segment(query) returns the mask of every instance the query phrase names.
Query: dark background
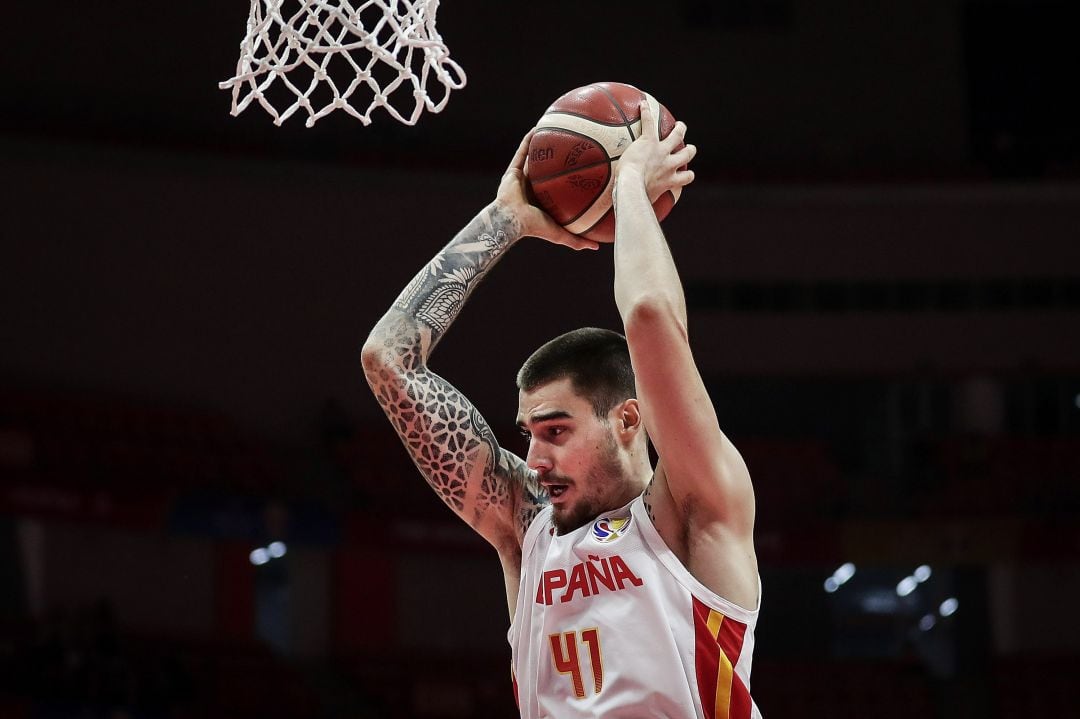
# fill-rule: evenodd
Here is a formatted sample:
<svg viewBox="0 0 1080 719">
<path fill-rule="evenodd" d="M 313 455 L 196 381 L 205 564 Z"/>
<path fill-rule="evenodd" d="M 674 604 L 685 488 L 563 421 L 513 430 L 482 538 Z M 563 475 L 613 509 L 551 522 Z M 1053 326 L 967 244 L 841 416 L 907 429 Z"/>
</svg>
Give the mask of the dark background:
<svg viewBox="0 0 1080 719">
<path fill-rule="evenodd" d="M 1066 715 L 1080 655 L 1080 571 L 1080 112 L 1075 4 L 1065 2 L 693 0 L 669 3 L 491 3 L 445 0 L 437 25 L 469 84 L 411 128 L 376 110 L 368 127 L 338 111 L 308 130 L 298 114 L 277 128 L 258 106 L 230 118 L 230 95 L 216 86 L 234 73 L 247 3 L 118 3 L 21 4 L 0 49 L 0 218 L 0 715 L 7 717 L 480 717 L 513 715 L 501 580 L 495 555 L 439 504 L 413 470 L 362 381 L 358 352 L 367 332 L 414 272 L 490 199 L 518 140 L 556 96 L 594 80 L 628 81 L 653 93 L 689 126 L 698 176 L 664 225 L 687 289 L 692 341 L 724 427 L 749 461 L 758 496 L 757 541 L 764 587 L 752 691 L 766 716 Z M 477 403 L 507 445 L 515 447 L 513 372 L 537 343 L 581 324 L 616 327 L 610 250 L 581 254 L 525 240 L 486 280 L 432 362 Z M 287 544 L 286 556 L 255 566 L 250 554 L 276 540 Z M 906 597 L 894 587 L 922 564 L 933 574 Z M 845 561 L 856 575 L 832 594 L 822 584 Z M 939 605 L 951 596 L 959 609 L 944 617 Z"/>
</svg>

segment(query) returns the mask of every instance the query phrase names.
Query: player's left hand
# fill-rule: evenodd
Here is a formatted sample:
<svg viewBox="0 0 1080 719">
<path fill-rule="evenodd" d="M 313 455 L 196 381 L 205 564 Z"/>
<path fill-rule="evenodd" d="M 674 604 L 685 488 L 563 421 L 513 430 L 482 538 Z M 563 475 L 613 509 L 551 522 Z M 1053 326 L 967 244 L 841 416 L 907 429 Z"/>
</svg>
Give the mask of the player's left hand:
<svg viewBox="0 0 1080 719">
<path fill-rule="evenodd" d="M 525 135 L 501 180 L 497 193 L 496 204 L 516 218 L 521 224 L 522 235 L 538 237 L 552 243 L 576 249 L 599 249 L 599 243 L 570 233 L 552 219 L 548 214 L 528 201 L 525 186 L 525 166 L 528 154 L 528 147 L 535 128 Z"/>
<path fill-rule="evenodd" d="M 667 191 L 688 185 L 694 178 L 694 171 L 683 168 L 696 156 L 697 148 L 691 144 L 680 147 L 685 139 L 687 128 L 684 122 L 678 121 L 666 138 L 659 139 L 658 120 L 653 116 L 647 100 L 640 103 L 641 129 L 640 134 L 621 156 L 615 166 L 616 181 L 621 172 L 632 171 L 639 172 L 645 184 L 649 200 L 654 202 Z"/>
</svg>

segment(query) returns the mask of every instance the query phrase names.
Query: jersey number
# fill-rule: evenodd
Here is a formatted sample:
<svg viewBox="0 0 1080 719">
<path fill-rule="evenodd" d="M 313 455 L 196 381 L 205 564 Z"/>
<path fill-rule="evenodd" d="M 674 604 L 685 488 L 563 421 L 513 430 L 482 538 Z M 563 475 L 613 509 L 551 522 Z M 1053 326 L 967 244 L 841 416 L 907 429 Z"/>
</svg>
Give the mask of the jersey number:
<svg viewBox="0 0 1080 719">
<path fill-rule="evenodd" d="M 579 655 L 577 630 L 560 634 L 551 634 L 549 637 L 554 667 L 561 673 L 570 675 L 576 697 L 582 700 L 586 696 Z M 594 693 L 598 694 L 603 686 L 603 666 L 597 627 L 580 631 L 581 642 L 588 646 L 589 659 L 592 668 Z"/>
</svg>

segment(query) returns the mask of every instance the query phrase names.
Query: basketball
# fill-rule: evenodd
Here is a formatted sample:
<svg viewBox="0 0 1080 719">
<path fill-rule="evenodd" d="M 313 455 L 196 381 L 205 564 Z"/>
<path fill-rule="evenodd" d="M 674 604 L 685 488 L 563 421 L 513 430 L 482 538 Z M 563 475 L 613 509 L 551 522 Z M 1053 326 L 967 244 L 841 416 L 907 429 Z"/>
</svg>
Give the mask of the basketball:
<svg viewBox="0 0 1080 719">
<path fill-rule="evenodd" d="M 559 98 L 545 111 L 529 144 L 526 174 L 533 201 L 568 231 L 594 241 L 608 243 L 615 242 L 615 221 L 612 206 L 613 169 L 620 156 L 641 131 L 639 103 L 646 99 L 657 121 L 661 140 L 672 131 L 675 121 L 671 113 L 652 96 L 628 84 L 612 82 L 598 82 L 572 90 Z M 681 188 L 666 193 L 653 203 L 657 219 L 664 220 L 678 199 Z"/>
</svg>

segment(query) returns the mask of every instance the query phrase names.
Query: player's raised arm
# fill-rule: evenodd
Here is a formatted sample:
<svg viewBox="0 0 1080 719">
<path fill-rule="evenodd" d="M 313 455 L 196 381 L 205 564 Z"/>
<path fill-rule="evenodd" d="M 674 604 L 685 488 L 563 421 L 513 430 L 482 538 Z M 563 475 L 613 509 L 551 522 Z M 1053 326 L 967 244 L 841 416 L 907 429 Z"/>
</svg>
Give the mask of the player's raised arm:
<svg viewBox="0 0 1080 719">
<path fill-rule="evenodd" d="M 528 135 L 503 177 L 495 202 L 486 207 L 412 279 L 369 335 L 362 352 L 364 374 L 377 399 L 423 477 L 448 506 L 498 549 L 520 542 L 524 529 L 547 498 L 520 457 L 500 448 L 492 430 L 474 406 L 448 382 L 428 368 L 429 355 L 458 315 L 476 285 L 518 239 L 531 235 L 579 249 L 596 245 L 568 233 L 526 201 L 522 186 Z M 476 347 L 478 362 L 495 347 Z"/>
<path fill-rule="evenodd" d="M 668 246 L 650 203 L 670 188 L 689 184 L 694 174 L 682 168 L 697 152 L 691 144 L 677 151 L 686 129 L 680 121 L 665 140 L 657 139 L 656 120 L 642 104 L 642 134 L 620 159 L 616 188 L 615 296 L 627 337 L 646 428 L 661 460 L 657 473 L 663 472 L 676 507 L 694 507 L 694 511 L 722 524 L 744 539 L 751 536 L 754 510 L 753 493 L 745 463 L 718 426 L 716 414 L 689 347 L 684 292 Z"/>
</svg>

